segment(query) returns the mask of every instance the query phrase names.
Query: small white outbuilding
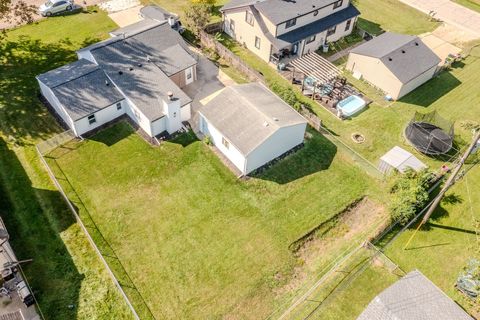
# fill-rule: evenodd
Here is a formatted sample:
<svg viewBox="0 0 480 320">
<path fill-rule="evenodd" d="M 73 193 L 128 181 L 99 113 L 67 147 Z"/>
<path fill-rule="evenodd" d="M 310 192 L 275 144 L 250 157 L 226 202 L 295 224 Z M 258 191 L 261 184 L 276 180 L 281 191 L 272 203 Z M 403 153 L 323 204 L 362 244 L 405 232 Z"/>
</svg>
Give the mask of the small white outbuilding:
<svg viewBox="0 0 480 320">
<path fill-rule="evenodd" d="M 428 167 L 413 155 L 409 152 L 397 146 L 396 146 L 389 151 L 380 158 L 380 162 L 378 167 L 380 171 L 386 174 L 390 173 L 391 171 L 395 169 L 402 173 L 404 173 L 407 169 L 411 169 L 419 171 Z"/>
<path fill-rule="evenodd" d="M 296 111 L 264 86 L 258 83 L 247 84 L 230 86 L 223 89 L 208 101 L 199 112 L 199 128 L 201 133 L 210 137 L 213 143 L 244 176 L 289 151 L 303 142 L 307 121 Z"/>
</svg>

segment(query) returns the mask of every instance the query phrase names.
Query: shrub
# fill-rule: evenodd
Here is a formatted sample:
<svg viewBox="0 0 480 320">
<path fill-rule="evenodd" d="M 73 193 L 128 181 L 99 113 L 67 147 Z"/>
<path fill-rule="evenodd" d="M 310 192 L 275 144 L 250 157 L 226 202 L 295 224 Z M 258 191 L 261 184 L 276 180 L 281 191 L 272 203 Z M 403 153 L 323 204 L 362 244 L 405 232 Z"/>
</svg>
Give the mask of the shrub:
<svg viewBox="0 0 480 320">
<path fill-rule="evenodd" d="M 197 37 L 201 31 L 208 23 L 210 19 L 211 15 L 211 6 L 207 4 L 199 3 L 193 3 L 187 7 L 184 12 L 185 16 L 185 21 L 187 28 L 191 30 Z"/>
<path fill-rule="evenodd" d="M 297 96 L 295 92 L 291 86 L 285 86 L 277 82 L 270 82 L 269 85 L 270 89 L 275 93 L 283 100 L 288 104 L 297 110 L 299 110 L 301 105 L 301 103 L 297 98 Z"/>
<path fill-rule="evenodd" d="M 203 140 L 205 144 L 209 146 L 213 145 L 213 142 L 210 136 L 206 135 Z"/>
<path fill-rule="evenodd" d="M 390 214 L 393 221 L 397 221 L 402 225 L 406 225 L 415 215 L 419 211 L 426 205 L 429 198 L 428 190 L 431 173 L 425 170 L 418 173 L 412 170 L 408 170 L 404 174 L 395 176 L 390 191 L 392 195 L 389 207 Z"/>
</svg>

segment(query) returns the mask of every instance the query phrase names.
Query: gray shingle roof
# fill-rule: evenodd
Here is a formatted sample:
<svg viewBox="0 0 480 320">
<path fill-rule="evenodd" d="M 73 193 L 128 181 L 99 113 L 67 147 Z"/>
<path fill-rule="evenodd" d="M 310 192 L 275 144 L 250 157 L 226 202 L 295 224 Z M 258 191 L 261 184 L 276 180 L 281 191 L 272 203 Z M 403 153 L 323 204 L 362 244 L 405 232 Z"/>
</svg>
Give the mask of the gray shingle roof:
<svg viewBox="0 0 480 320">
<path fill-rule="evenodd" d="M 52 88 L 53 92 L 73 121 L 78 120 L 124 99 L 121 94 L 106 76 L 103 70 L 98 69 L 94 71 L 70 81 L 64 83 Z"/>
<path fill-rule="evenodd" d="M 474 320 L 465 312 L 419 271 L 413 271 L 395 283 L 373 299 L 357 320 L 456 320 Z"/>
<path fill-rule="evenodd" d="M 191 99 L 153 62 L 147 60 L 147 56 L 138 51 L 134 45 L 127 39 L 90 51 L 95 59 L 115 84 L 145 115 L 151 121 L 155 120 L 163 116 L 163 101 L 167 100 L 167 92 L 171 90 L 176 98 L 180 99 L 181 106 L 191 102 Z M 144 44 L 146 50 L 148 45 Z"/>
<path fill-rule="evenodd" d="M 160 7 L 155 5 L 149 5 L 140 9 L 140 15 L 144 18 L 146 18 L 158 21 L 164 21 L 168 19 L 170 17 L 175 15 L 172 14 Z"/>
<path fill-rule="evenodd" d="M 439 57 L 416 36 L 405 35 L 387 32 L 351 50 L 351 53 L 373 57 L 381 60 L 384 65 L 403 83 L 407 83 L 411 80 L 435 66 L 440 62 Z"/>
<path fill-rule="evenodd" d="M 219 11 L 223 11 L 238 8 L 251 5 L 256 3 L 259 1 L 257 0 L 231 0 L 223 6 L 222 7 Z"/>
<path fill-rule="evenodd" d="M 319 9 L 326 6 L 333 5 L 335 0 L 275 0 L 265 0 L 255 4 L 255 7 L 273 23 L 275 24 L 279 24 L 286 21 L 296 17 L 302 15 L 312 12 L 316 9 Z"/>
<path fill-rule="evenodd" d="M 97 65 L 85 59 L 81 59 L 71 63 L 37 76 L 37 80 L 38 79 L 48 87 L 52 88 L 68 81 L 71 81 L 95 70 L 99 68 Z"/>
<path fill-rule="evenodd" d="M 124 37 L 122 36 L 128 37 L 138 33 L 152 28 L 156 26 L 158 26 L 164 23 L 165 22 L 161 22 L 150 19 L 143 19 L 137 22 L 115 30 L 109 33 L 112 35 Z"/>
<path fill-rule="evenodd" d="M 278 130 L 283 127 L 306 123 L 307 121 L 298 113 L 277 96 L 271 92 L 265 87 L 258 83 L 251 83 L 247 84 L 226 87 L 216 96 L 209 101 L 199 112 L 237 148 L 241 152 L 246 155 L 258 147 L 264 141 Z"/>
</svg>

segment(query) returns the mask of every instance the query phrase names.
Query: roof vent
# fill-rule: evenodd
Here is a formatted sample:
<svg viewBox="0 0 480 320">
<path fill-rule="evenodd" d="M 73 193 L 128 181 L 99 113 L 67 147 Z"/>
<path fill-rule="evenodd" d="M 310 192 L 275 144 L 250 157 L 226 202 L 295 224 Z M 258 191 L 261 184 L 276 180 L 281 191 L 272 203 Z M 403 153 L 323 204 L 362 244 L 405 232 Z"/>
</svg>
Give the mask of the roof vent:
<svg viewBox="0 0 480 320">
<path fill-rule="evenodd" d="M 138 67 L 142 67 L 142 63 L 138 63 Z"/>
<path fill-rule="evenodd" d="M 272 119 L 275 121 L 279 121 L 279 119 L 275 117 Z"/>
<path fill-rule="evenodd" d="M 393 60 L 390 56 L 388 59 L 389 61 L 393 61 Z"/>
<path fill-rule="evenodd" d="M 419 43 L 417 42 L 414 43 L 416 44 L 414 45 L 419 46 Z"/>
<path fill-rule="evenodd" d="M 129 67 L 129 70 L 132 71 L 133 71 L 134 68 L 133 67 Z"/>
<path fill-rule="evenodd" d="M 169 100 L 172 101 L 173 99 L 173 92 L 169 91 L 168 90 L 167 95 Z"/>
<path fill-rule="evenodd" d="M 118 74 L 121 75 L 123 74 L 123 71 L 118 71 Z"/>
<path fill-rule="evenodd" d="M 269 125 L 270 124 L 266 121 L 264 121 L 263 124 L 263 126 L 268 127 Z"/>
<path fill-rule="evenodd" d="M 109 84 L 108 80 L 105 80 L 105 85 L 108 86 L 109 86 Z"/>
<path fill-rule="evenodd" d="M 406 52 L 405 50 L 401 50 L 401 51 L 404 55 Z"/>
</svg>

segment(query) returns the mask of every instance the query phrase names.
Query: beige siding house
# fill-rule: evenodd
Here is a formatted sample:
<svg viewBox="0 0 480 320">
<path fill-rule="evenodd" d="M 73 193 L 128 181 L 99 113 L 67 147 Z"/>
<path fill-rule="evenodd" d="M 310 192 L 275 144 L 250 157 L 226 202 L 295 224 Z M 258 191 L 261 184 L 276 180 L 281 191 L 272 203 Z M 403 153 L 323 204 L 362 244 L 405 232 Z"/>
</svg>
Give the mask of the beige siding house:
<svg viewBox="0 0 480 320">
<path fill-rule="evenodd" d="M 352 72 L 357 77 L 365 80 L 383 91 L 393 99 L 399 99 L 407 94 L 433 77 L 436 71 L 440 60 L 435 53 L 422 42 L 418 37 L 387 32 L 355 48 L 350 52 L 347 64 L 346 69 Z"/>
<path fill-rule="evenodd" d="M 360 12 L 347 0 L 308 0 L 300 1 L 266 0 L 255 1 L 251 0 L 232 0 L 220 9 L 223 14 L 223 27 L 225 32 L 237 41 L 245 46 L 265 61 L 277 63 L 286 57 L 290 58 L 303 55 L 316 50 L 325 43 L 335 41 L 351 33 L 354 25 Z"/>
</svg>

